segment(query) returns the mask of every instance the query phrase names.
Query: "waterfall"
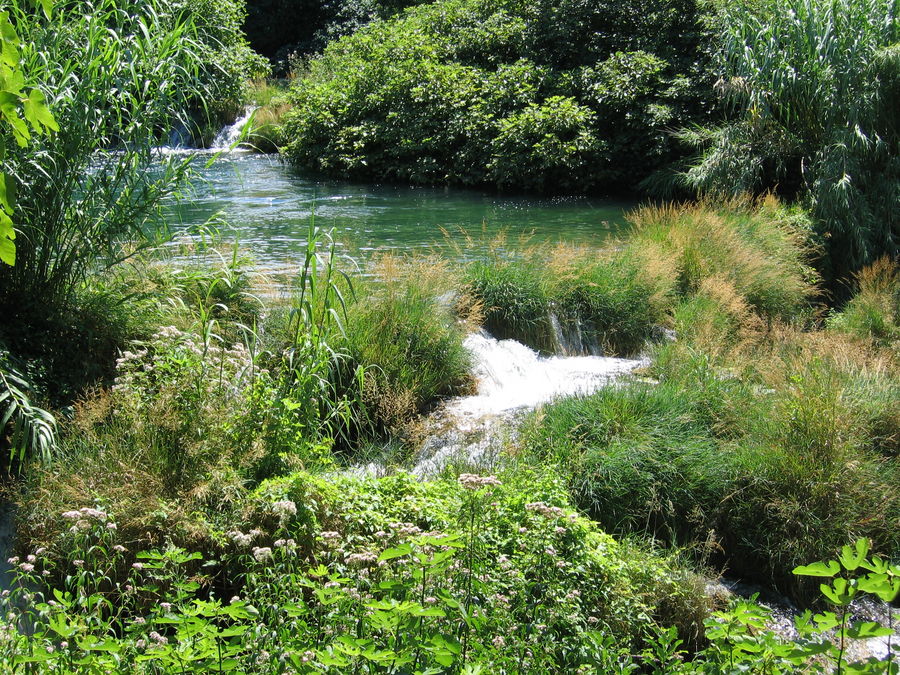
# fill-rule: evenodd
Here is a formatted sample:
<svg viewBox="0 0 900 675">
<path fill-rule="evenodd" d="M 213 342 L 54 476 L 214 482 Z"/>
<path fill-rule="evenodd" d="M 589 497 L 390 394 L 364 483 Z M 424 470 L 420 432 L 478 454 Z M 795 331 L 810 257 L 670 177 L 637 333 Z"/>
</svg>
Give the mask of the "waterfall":
<svg viewBox="0 0 900 675">
<path fill-rule="evenodd" d="M 631 371 L 642 362 L 637 360 L 595 356 L 560 356 L 542 357 L 535 351 L 513 340 L 498 340 L 483 331 L 467 336 L 464 345 L 473 357 L 474 366 L 473 373 L 478 383 L 477 395 L 457 399 L 453 405 L 455 410 L 470 413 L 498 413 L 519 408 L 532 408 L 559 397 L 591 393 L 618 376 Z"/>
<path fill-rule="evenodd" d="M 603 356 L 603 350 L 596 340 L 595 336 L 589 332 L 586 336 L 582 328 L 582 321 L 577 316 L 575 319 L 562 322 L 556 313 L 551 311 L 548 318 L 553 335 L 553 340 L 556 353 L 568 356 L 588 355 L 597 356 Z"/>
<path fill-rule="evenodd" d="M 242 115 L 232 124 L 223 127 L 215 137 L 210 147 L 214 150 L 220 150 L 229 148 L 240 139 L 241 134 L 245 126 L 257 108 L 255 107 L 246 107 Z"/>
<path fill-rule="evenodd" d="M 497 340 L 484 331 L 467 336 L 463 344 L 472 357 L 477 390 L 474 395 L 455 398 L 447 402 L 431 416 L 428 423 L 432 431 L 420 448 L 420 458 L 413 471 L 420 476 L 434 475 L 453 459 L 474 463 L 490 461 L 503 445 L 516 435 L 517 423 L 525 412 L 560 397 L 589 394 L 625 375 L 644 362 L 637 360 L 595 356 L 562 356 L 542 357 L 537 352 L 514 340 Z"/>
</svg>

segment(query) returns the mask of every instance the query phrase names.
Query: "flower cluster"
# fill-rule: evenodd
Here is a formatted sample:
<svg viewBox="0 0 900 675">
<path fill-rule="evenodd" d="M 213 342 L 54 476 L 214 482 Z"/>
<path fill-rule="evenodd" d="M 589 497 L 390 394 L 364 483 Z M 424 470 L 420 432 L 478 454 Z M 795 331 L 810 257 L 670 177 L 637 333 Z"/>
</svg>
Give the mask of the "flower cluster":
<svg viewBox="0 0 900 675">
<path fill-rule="evenodd" d="M 273 513 L 278 517 L 280 525 L 284 526 L 289 519 L 297 515 L 297 508 L 295 502 L 288 500 L 281 500 L 273 503 L 272 508 Z"/>
<path fill-rule="evenodd" d="M 543 502 L 539 502 L 527 503 L 525 507 L 527 511 L 534 512 L 547 518 L 557 518 L 565 516 L 565 512 L 561 507 L 550 506 Z"/>
<path fill-rule="evenodd" d="M 262 563 L 272 558 L 272 549 L 269 547 L 253 547 L 252 552 L 253 557 L 258 563 Z"/>
<path fill-rule="evenodd" d="M 260 529 L 254 529 L 245 534 L 239 530 L 233 530 L 228 532 L 227 535 L 234 543 L 239 548 L 249 548 L 252 542 L 263 534 Z"/>
<path fill-rule="evenodd" d="M 219 385 L 226 384 L 232 397 L 239 395 L 246 384 L 246 375 L 253 372 L 253 356 L 243 344 L 237 343 L 228 348 L 210 343 L 193 334 L 183 332 L 171 325 L 158 330 L 147 344 L 134 351 L 124 351 L 116 362 L 117 376 L 112 391 L 120 396 L 129 394 L 139 396 L 149 388 L 157 388 L 171 385 L 178 389 L 178 380 L 184 377 L 197 378 L 209 388 L 216 385 L 216 395 L 221 396 L 222 390 Z M 215 369 L 217 377 L 208 379 L 205 375 L 210 366 Z"/>
<path fill-rule="evenodd" d="M 371 566 L 378 562 L 378 557 L 375 553 L 368 551 L 350 554 L 345 557 L 345 564 L 352 566 Z"/>
<path fill-rule="evenodd" d="M 325 542 L 331 544 L 336 544 L 340 540 L 341 536 L 339 532 L 333 531 L 323 531 L 320 535 Z"/>
<path fill-rule="evenodd" d="M 411 523 L 390 523 L 389 525 L 390 529 L 394 530 L 396 535 L 401 538 L 405 537 L 414 536 L 422 533 L 421 528 Z"/>
<path fill-rule="evenodd" d="M 61 516 L 65 519 L 71 520 L 92 519 L 102 522 L 106 522 L 108 518 L 108 514 L 103 511 L 93 508 L 85 507 L 78 510 L 65 511 Z"/>
<path fill-rule="evenodd" d="M 477 490 L 488 487 L 502 485 L 501 481 L 494 476 L 479 476 L 475 474 L 463 473 L 458 478 L 459 484 L 466 489 L 471 490 Z"/>
</svg>

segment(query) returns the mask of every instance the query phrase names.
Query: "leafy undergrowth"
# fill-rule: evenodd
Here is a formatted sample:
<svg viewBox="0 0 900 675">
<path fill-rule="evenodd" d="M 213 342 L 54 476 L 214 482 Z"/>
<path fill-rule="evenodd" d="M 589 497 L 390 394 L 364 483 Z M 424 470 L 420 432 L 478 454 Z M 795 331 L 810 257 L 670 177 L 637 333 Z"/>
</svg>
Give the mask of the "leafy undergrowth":
<svg viewBox="0 0 900 675">
<path fill-rule="evenodd" d="M 15 566 L 13 588 L 0 594 L 5 624 L 0 632 L 0 655 L 9 672 L 127 673 L 212 672 L 279 673 L 481 673 L 624 673 L 649 670 L 656 673 L 829 672 L 833 665 L 859 673 L 894 673 L 888 658 L 848 663 L 844 651 L 850 640 L 890 635 L 890 627 L 848 619 L 850 601 L 867 592 L 889 602 L 900 591 L 900 569 L 869 553 L 865 540 L 844 548 L 838 560 L 799 567 L 794 573 L 827 579 L 821 590 L 838 611 L 801 615 L 796 622 L 799 638 L 789 643 L 765 628 L 768 611 L 745 599 L 710 615 L 703 583 L 659 553 L 614 540 L 568 507 L 562 485 L 547 474 L 519 471 L 509 484 L 495 476 L 461 474 L 457 480 L 423 483 L 405 473 L 381 479 L 344 476 L 330 481 L 302 472 L 266 482 L 248 498 L 242 518 L 219 535 L 223 548 L 215 560 L 172 546 L 134 554 L 112 514 L 91 505 L 59 515 L 68 528 L 45 547 L 8 562 Z M 675 618 L 694 637 L 702 620 L 708 645 L 686 662 L 677 626 L 660 627 Z"/>
<path fill-rule="evenodd" d="M 675 341 L 653 347 L 648 375 L 584 398 L 558 401 L 533 417 L 524 444 L 531 456 L 550 461 L 568 475 L 575 501 L 611 532 L 639 532 L 666 542 L 692 546 L 702 559 L 726 565 L 732 573 L 774 584 L 798 599 L 810 599 L 815 587 L 796 578 L 790 570 L 808 560 L 823 557 L 857 535 L 869 538 L 879 552 L 895 558 L 900 552 L 897 448 L 900 437 L 900 394 L 896 350 L 867 335 L 857 336 L 836 331 L 847 322 L 832 321 L 832 330 L 804 328 L 797 316 L 791 324 L 765 317 L 749 298 L 753 290 L 711 275 L 674 312 Z M 851 304 L 842 316 L 853 316 L 859 305 Z"/>
<path fill-rule="evenodd" d="M 423 483 L 406 473 L 384 478 L 336 476 L 326 479 L 302 471 L 267 481 L 246 496 L 230 520 L 209 528 L 217 549 L 202 556 L 169 545 L 151 553 L 137 552 L 133 537 L 101 503 L 53 515 L 59 531 L 18 564 L 10 620 L 30 622 L 35 632 L 30 636 L 7 630 L 0 637 L 0 647 L 8 664 L 40 663 L 78 673 L 111 666 L 119 672 L 343 672 L 356 667 L 372 672 L 456 672 L 464 663 L 494 672 L 556 672 L 610 668 L 654 634 L 658 622 L 677 622 L 684 637 L 695 639 L 709 608 L 701 579 L 658 552 L 612 539 L 569 507 L 563 484 L 548 473 L 520 471 L 502 479 L 464 474 L 457 479 Z"/>
</svg>

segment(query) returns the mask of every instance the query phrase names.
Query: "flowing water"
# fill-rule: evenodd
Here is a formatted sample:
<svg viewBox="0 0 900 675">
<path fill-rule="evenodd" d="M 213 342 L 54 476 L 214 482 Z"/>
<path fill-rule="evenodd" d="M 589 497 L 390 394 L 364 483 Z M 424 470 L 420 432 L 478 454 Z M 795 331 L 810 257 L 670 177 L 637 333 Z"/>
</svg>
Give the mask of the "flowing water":
<svg viewBox="0 0 900 675">
<path fill-rule="evenodd" d="M 611 384 L 643 363 L 639 360 L 594 356 L 544 357 L 526 346 L 512 340 L 498 340 L 482 331 L 468 336 L 463 343 L 472 358 L 477 389 L 475 394 L 449 400 L 436 410 L 426 423 L 429 433 L 419 449 L 419 458 L 412 472 L 422 476 L 434 475 L 451 462 L 461 462 L 467 465 L 489 465 L 497 461 L 500 449 L 514 440 L 518 423 L 523 413 L 560 397 L 588 394 Z"/>
<path fill-rule="evenodd" d="M 332 230 L 340 251 L 362 261 L 375 251 L 410 252 L 438 251 L 456 259 L 484 255 L 487 241 L 506 231 L 507 246 L 518 246 L 521 238 L 531 235 L 530 241 L 562 241 L 586 245 L 601 245 L 609 236 L 622 232 L 624 225 L 623 213 L 634 204 L 581 197 L 546 198 L 503 195 L 464 189 L 415 187 L 372 183 L 356 183 L 322 180 L 292 170 L 275 156 L 238 152 L 220 154 L 206 167 L 207 155 L 196 162 L 197 177 L 188 196 L 168 206 L 168 220 L 176 226 L 198 227 L 220 213 L 223 221 L 221 232 L 227 238 L 235 238 L 252 254 L 260 270 L 279 273 L 294 271 L 303 254 L 311 216 L 319 227 Z M 237 132 L 233 128 L 220 133 L 223 144 Z"/>
<path fill-rule="evenodd" d="M 242 132 L 257 108 L 255 107 L 247 107 L 239 118 L 233 124 L 223 127 L 216 136 L 211 145 L 211 150 L 222 150 L 229 149 L 241 139 Z"/>
</svg>

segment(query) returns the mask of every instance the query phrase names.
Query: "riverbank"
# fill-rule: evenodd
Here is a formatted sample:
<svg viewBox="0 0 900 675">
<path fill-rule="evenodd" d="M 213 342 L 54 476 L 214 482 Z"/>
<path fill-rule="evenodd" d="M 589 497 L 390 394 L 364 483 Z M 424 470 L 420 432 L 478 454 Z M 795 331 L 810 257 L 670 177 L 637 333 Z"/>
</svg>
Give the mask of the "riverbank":
<svg viewBox="0 0 900 675">
<path fill-rule="evenodd" d="M 697 673 L 764 650 L 782 669 L 818 667 L 810 652 L 748 628 L 738 607 L 716 607 L 706 589 L 709 569 L 736 571 L 808 603 L 817 593 L 791 571 L 863 535 L 889 560 L 897 554 L 897 353 L 890 330 L 898 272 L 889 262 L 860 276 L 858 296 L 841 312 L 822 317 L 802 222 L 791 210 L 769 201 L 636 210 L 629 237 L 600 249 L 535 244 L 516 249 L 500 246 L 479 262 L 384 254 L 368 278 L 341 275 L 325 234 L 311 228 L 292 295 L 280 303 L 253 291 L 251 272 L 240 255 L 173 267 L 135 260 L 120 289 L 140 290 L 142 316 L 114 366 L 116 380 L 81 396 L 61 424 L 52 463 L 27 462 L 18 496 L 16 604 L 37 635 L 3 634 L 8 657 L 72 667 L 79 658 L 141 673 L 141 664 L 215 670 L 219 657 L 249 672 L 338 672 L 354 665 L 395 670 L 414 663 L 452 672 L 466 663 L 504 672 L 554 672 L 636 667 Z M 485 324 L 546 352 L 601 353 L 553 362 L 517 343 L 484 343 L 481 352 L 501 351 L 516 382 L 495 392 L 516 415 L 486 454 L 470 453 L 458 434 L 440 448 L 422 420 L 447 397 L 486 413 L 485 381 L 506 382 L 497 363 L 472 370 L 471 334 Z M 536 382 L 571 367 L 558 395 L 603 359 L 644 354 L 645 362 L 622 360 L 616 380 L 587 377 L 579 393 L 528 412 Z M 29 593 L 45 584 L 69 595 L 52 606 Z M 438 455 L 424 481 L 406 472 Z M 721 638 L 722 625 L 744 626 L 731 635 L 741 650 Z M 378 477 L 360 474 L 357 467 L 378 460 Z M 71 639 L 53 631 L 62 619 Z M 445 410 L 442 424 L 458 425 Z"/>
</svg>

